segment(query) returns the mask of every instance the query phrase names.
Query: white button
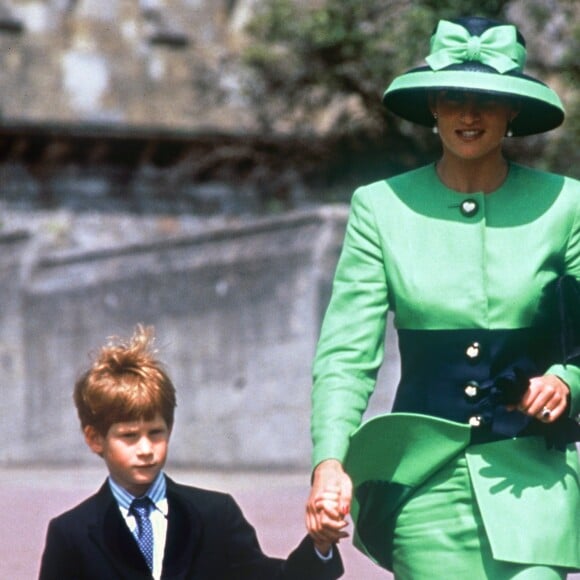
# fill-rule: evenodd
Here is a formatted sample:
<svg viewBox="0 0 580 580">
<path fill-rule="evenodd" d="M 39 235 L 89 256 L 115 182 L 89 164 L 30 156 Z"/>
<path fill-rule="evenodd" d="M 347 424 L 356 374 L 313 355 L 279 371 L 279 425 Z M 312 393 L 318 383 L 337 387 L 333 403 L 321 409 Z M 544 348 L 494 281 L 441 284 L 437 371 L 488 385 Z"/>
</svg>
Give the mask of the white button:
<svg viewBox="0 0 580 580">
<path fill-rule="evenodd" d="M 476 397 L 478 393 L 478 387 L 472 384 L 468 384 L 464 389 L 464 393 L 465 393 L 467 397 L 471 398 Z"/>
<path fill-rule="evenodd" d="M 472 217 L 478 212 L 479 206 L 477 201 L 473 199 L 469 199 L 461 202 L 460 210 L 463 215 L 467 217 Z"/>
<path fill-rule="evenodd" d="M 480 352 L 480 344 L 477 342 L 473 342 L 466 350 L 466 354 L 468 358 L 473 359 L 479 356 Z"/>
<path fill-rule="evenodd" d="M 473 427 L 477 427 L 481 426 L 482 422 L 482 418 L 479 416 L 471 416 L 468 421 L 469 425 Z"/>
</svg>

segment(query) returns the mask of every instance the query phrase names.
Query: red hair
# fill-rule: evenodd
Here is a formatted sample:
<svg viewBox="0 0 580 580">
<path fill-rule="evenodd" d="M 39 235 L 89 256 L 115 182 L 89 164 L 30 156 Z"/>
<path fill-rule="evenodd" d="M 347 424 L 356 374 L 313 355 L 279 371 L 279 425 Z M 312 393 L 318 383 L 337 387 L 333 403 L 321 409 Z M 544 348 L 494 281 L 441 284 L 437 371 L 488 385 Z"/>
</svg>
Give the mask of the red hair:
<svg viewBox="0 0 580 580">
<path fill-rule="evenodd" d="M 153 419 L 157 413 L 161 414 L 169 428 L 173 426 L 176 397 L 174 385 L 166 373 L 161 362 L 157 360 L 153 349 L 154 329 L 138 324 L 132 337 L 127 341 L 117 338 L 110 339 L 108 343 L 100 349 L 91 367 L 82 374 L 75 384 L 74 393 L 74 400 L 82 428 L 91 426 L 105 437 L 111 425 L 118 422 Z"/>
</svg>

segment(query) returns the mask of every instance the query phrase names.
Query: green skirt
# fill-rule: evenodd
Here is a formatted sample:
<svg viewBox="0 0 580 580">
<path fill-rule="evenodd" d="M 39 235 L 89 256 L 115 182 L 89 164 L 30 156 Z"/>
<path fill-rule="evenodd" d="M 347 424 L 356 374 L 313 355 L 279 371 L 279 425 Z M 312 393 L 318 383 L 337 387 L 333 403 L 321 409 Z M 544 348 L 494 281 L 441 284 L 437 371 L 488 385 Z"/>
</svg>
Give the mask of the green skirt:
<svg viewBox="0 0 580 580">
<path fill-rule="evenodd" d="M 345 466 L 354 484 L 351 514 L 354 525 L 353 544 L 380 566 L 394 571 L 399 580 L 416 580 L 445 578 L 494 579 L 545 579 L 565 577 L 565 571 L 580 570 L 580 469 L 576 447 L 570 446 L 565 452 L 547 448 L 542 437 L 526 437 L 476 445 L 470 445 L 470 426 L 422 415 L 395 413 L 377 417 L 362 425 L 352 436 Z"/>
<path fill-rule="evenodd" d="M 443 467 L 414 492 L 397 514 L 392 543 L 393 569 L 396 580 L 435 580 L 439 578 L 481 580 L 487 579 L 500 580 L 563 580 L 567 571 L 561 568 L 503 562 L 494 559 L 478 505 L 475 499 L 465 455 L 460 455 Z"/>
</svg>

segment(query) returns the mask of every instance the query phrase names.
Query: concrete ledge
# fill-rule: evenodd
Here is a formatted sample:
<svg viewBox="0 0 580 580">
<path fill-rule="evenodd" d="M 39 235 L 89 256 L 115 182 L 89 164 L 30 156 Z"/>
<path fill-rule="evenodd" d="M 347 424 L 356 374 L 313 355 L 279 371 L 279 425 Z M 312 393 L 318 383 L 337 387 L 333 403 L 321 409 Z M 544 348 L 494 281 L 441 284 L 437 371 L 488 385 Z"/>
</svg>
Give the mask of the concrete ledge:
<svg viewBox="0 0 580 580">
<path fill-rule="evenodd" d="M 35 260 L 18 289 L 18 305 L 13 299 L 11 309 L 18 314 L 21 350 L 22 368 L 17 397 L 1 414 L 4 440 L 9 442 L 0 453 L 0 462 L 84 463 L 87 459 L 70 394 L 76 377 L 88 362 L 87 355 L 112 335 L 127 336 L 138 322 L 155 325 L 161 354 L 179 391 L 176 428 L 180 432 L 171 453 L 175 464 L 225 467 L 308 466 L 310 453 L 309 424 L 310 368 L 323 312 L 327 302 L 347 216 L 347 207 L 333 206 L 204 231 L 196 235 L 155 243 L 134 244 L 109 250 L 53 253 Z M 18 424 L 8 419 L 20 416 Z"/>
</svg>

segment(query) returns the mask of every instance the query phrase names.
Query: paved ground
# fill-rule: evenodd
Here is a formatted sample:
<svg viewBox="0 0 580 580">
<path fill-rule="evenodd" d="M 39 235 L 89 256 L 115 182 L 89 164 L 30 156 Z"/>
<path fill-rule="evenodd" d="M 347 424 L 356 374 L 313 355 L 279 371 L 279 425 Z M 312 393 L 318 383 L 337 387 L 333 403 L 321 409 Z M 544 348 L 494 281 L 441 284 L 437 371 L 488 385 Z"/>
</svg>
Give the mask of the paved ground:
<svg viewBox="0 0 580 580">
<path fill-rule="evenodd" d="M 50 518 L 71 507 L 96 490 L 104 479 L 106 473 L 100 468 L 83 468 L 77 471 L 49 469 L 0 469 L 0 496 L 5 507 L 0 546 L 0 580 L 32 580 L 36 578 L 47 525 Z M 277 556 L 285 556 L 298 544 L 305 532 L 302 515 L 308 490 L 308 474 L 286 473 L 212 473 L 169 469 L 168 473 L 180 482 L 226 491 L 236 497 L 249 521 L 256 527 L 261 544 L 266 553 Z M 344 579 L 349 580 L 385 580 L 393 577 L 375 566 L 347 542 L 341 549 L 347 570 Z"/>
<path fill-rule="evenodd" d="M 0 542 L 0 580 L 33 580 L 37 577 L 39 561 L 43 546 L 46 527 L 50 518 L 71 507 L 96 490 L 106 476 L 103 468 L 84 468 L 78 470 L 36 469 L 0 469 L 0 496 L 3 500 L 2 542 Z M 308 473 L 215 473 L 169 469 L 168 473 L 180 482 L 227 491 L 235 496 L 250 522 L 256 527 L 263 548 L 269 555 L 286 556 L 304 535 L 303 514 L 304 502 L 308 492 Z M 371 563 L 347 542 L 340 545 L 346 569 L 345 580 L 391 580 L 392 576 Z M 571 575 L 568 580 L 580 580 L 580 575 Z"/>
</svg>

